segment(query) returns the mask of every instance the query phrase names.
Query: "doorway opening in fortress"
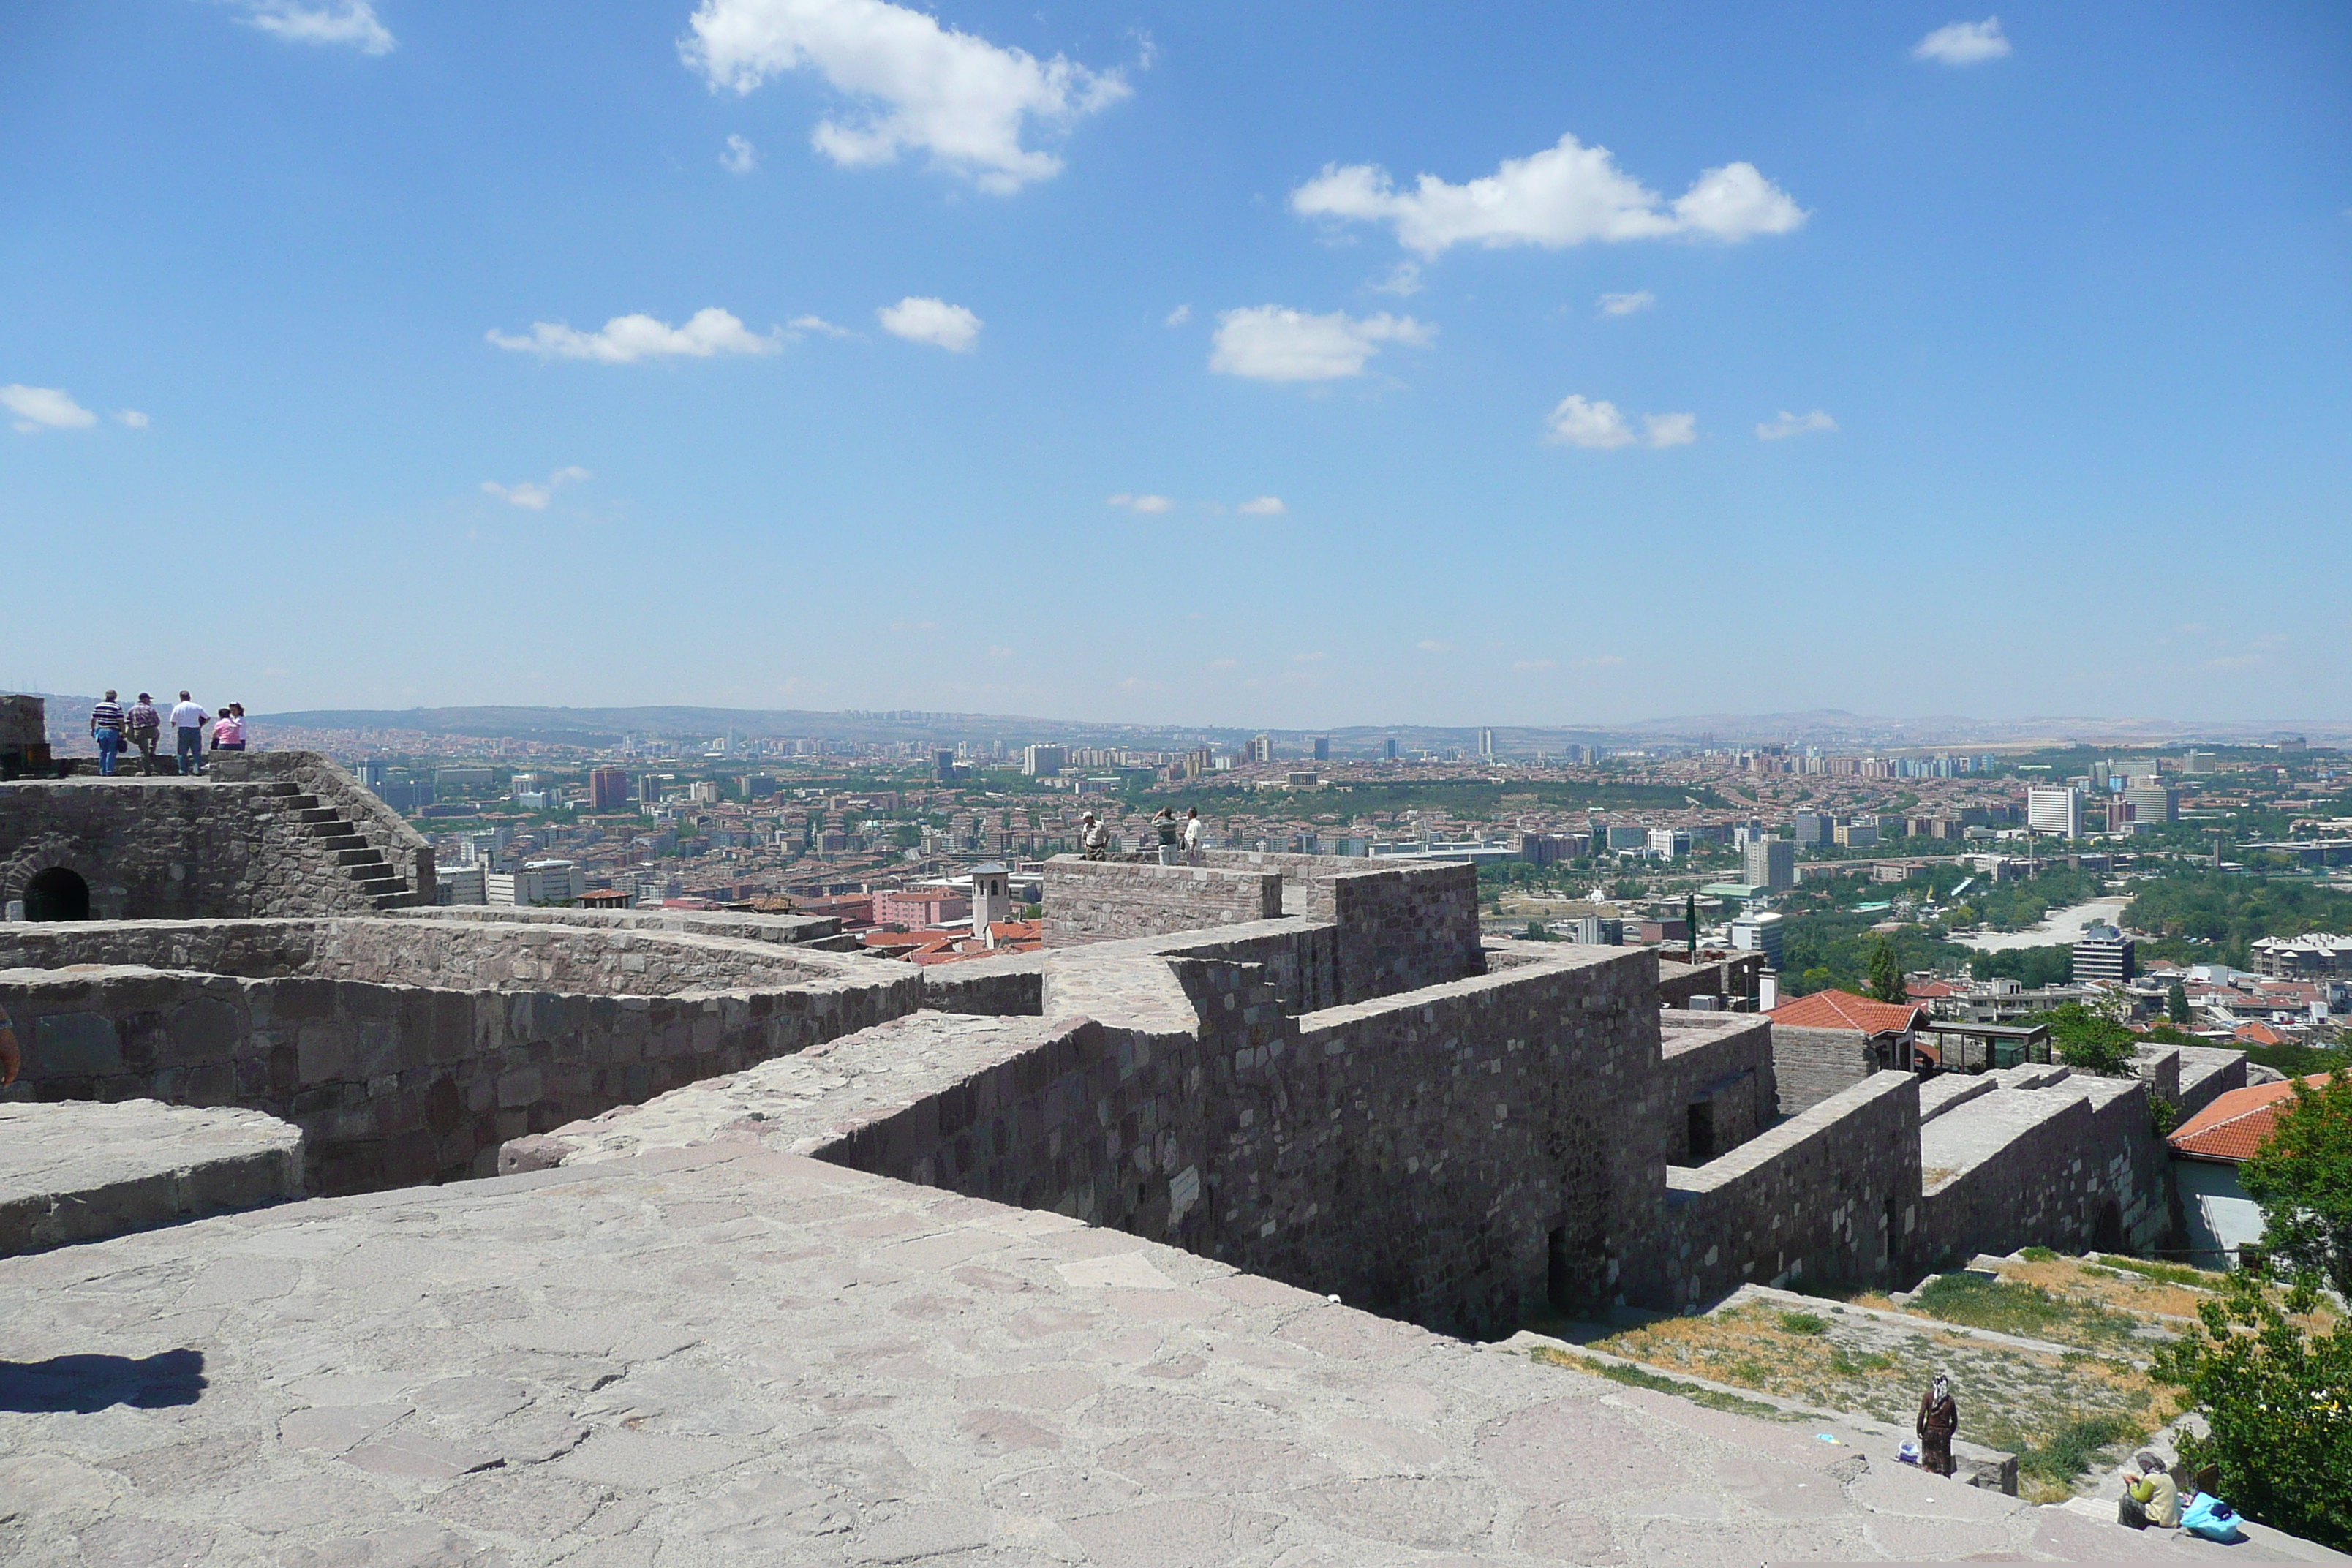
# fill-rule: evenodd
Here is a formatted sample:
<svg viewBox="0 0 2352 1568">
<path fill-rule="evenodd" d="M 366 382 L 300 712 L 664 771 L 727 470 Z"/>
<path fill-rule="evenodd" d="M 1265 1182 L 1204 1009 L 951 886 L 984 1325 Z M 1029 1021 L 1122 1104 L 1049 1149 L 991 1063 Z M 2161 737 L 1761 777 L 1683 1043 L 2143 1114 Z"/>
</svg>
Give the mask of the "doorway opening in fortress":
<svg viewBox="0 0 2352 1568">
<path fill-rule="evenodd" d="M 1701 1100 L 1690 1103 L 1686 1109 L 1686 1130 L 1688 1148 L 1688 1165 L 1695 1167 L 1710 1163 L 1717 1155 L 1712 1100 Z"/>
<path fill-rule="evenodd" d="M 2122 1251 L 2124 1244 L 2122 1217 L 2119 1205 L 2111 1198 L 2102 1205 L 2094 1222 L 2092 1243 L 2095 1251 Z"/>
<path fill-rule="evenodd" d="M 26 885 L 25 917 L 28 921 L 85 921 L 90 918 L 90 893 L 84 878 L 67 867 L 53 867 L 34 875 Z"/>
</svg>

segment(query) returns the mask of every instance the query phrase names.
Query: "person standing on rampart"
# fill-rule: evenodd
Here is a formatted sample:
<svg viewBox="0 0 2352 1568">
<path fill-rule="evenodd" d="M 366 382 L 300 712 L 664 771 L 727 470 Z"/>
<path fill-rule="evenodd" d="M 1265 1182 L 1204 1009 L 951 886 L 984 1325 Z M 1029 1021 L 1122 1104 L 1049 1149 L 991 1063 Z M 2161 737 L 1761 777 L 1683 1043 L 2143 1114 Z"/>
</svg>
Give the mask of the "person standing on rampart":
<svg viewBox="0 0 2352 1568">
<path fill-rule="evenodd" d="M 1181 842 L 1186 860 L 1191 863 L 1200 852 L 1202 828 L 1197 807 L 1189 807 L 1182 826 Z"/>
<path fill-rule="evenodd" d="M 162 715 L 154 706 L 150 693 L 141 692 L 137 701 L 127 712 L 129 740 L 140 752 L 142 776 L 152 776 L 156 771 L 156 753 L 162 724 Z"/>
<path fill-rule="evenodd" d="M 231 703 L 226 705 L 214 727 L 212 741 L 213 749 L 216 751 L 243 752 L 247 748 L 244 713 L 241 704 Z"/>
<path fill-rule="evenodd" d="M 1160 850 L 1160 863 L 1165 865 L 1177 864 L 1180 826 L 1171 808 L 1163 805 L 1152 819 L 1152 826 L 1156 831 Z"/>
<path fill-rule="evenodd" d="M 183 689 L 169 717 L 176 733 L 178 771 L 183 775 L 194 775 L 203 772 L 204 727 L 211 721 L 211 715 L 193 700 L 188 690 Z"/>
<path fill-rule="evenodd" d="M 1080 840 L 1082 858 L 1092 860 L 1107 859 L 1109 837 L 1108 828 L 1089 811 L 1082 818 Z"/>
<path fill-rule="evenodd" d="M 126 717 L 115 689 L 109 689 L 100 701 L 94 705 L 89 723 L 90 732 L 99 748 L 99 770 L 101 776 L 114 776 L 117 761 L 124 741 Z"/>
</svg>

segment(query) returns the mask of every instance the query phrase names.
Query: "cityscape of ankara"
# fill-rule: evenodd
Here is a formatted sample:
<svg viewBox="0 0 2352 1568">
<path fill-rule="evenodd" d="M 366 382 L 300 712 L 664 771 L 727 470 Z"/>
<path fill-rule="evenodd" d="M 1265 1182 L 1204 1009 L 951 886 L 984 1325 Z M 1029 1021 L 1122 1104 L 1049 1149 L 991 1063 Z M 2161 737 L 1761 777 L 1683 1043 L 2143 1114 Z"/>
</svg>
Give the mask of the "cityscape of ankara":
<svg viewBox="0 0 2352 1568">
<path fill-rule="evenodd" d="M 1025 8 L 987 0 L 697 0 L 467 7 L 429 0 L 135 0 L 0 16 L 0 1560 L 424 1568 L 1897 1561 L 2352 1561 L 2352 12 L 2305 3 L 1778 12 L 1721 5 Z"/>
</svg>

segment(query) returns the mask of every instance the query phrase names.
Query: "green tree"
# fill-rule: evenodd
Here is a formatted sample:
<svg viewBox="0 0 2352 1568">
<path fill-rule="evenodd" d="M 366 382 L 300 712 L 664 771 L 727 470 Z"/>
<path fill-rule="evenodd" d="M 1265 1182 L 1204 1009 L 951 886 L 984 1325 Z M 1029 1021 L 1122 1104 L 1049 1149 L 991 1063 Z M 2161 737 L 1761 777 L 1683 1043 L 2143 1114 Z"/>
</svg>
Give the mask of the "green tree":
<svg viewBox="0 0 2352 1568">
<path fill-rule="evenodd" d="M 1892 945 L 1882 936 L 1873 948 L 1869 966 L 1868 994 L 1874 998 L 1883 1002 L 1899 1004 L 1906 1000 L 1906 989 L 1902 966 Z"/>
<path fill-rule="evenodd" d="M 2116 1078 L 2129 1077 L 2138 1041 L 2130 1030 L 2113 1019 L 2103 1017 L 2078 1004 L 2070 1002 L 2040 1017 L 2051 1026 L 2053 1047 L 2060 1060 L 2071 1068 L 2099 1076 Z"/>
<path fill-rule="evenodd" d="M 2352 1320 L 2339 1318 L 2326 1334 L 2308 1333 L 2287 1314 L 2307 1313 L 2316 1303 L 2316 1292 L 2307 1286 L 2289 1294 L 2284 1309 L 2255 1276 L 2244 1271 L 2231 1275 L 2221 1298 L 2200 1303 L 2200 1325 L 2157 1352 L 2151 1373 L 2158 1381 L 2184 1389 L 2205 1418 L 2207 1436 L 2180 1433 L 2180 1457 L 2194 1469 L 2210 1464 L 2220 1469 L 2219 1493 L 2247 1517 L 2341 1550 L 2352 1547 Z"/>
<path fill-rule="evenodd" d="M 2184 984 L 2177 979 L 2170 984 L 2167 992 L 2166 1000 L 2167 1016 L 2175 1025 L 2186 1025 L 2191 1021 L 2192 1014 Z"/>
<path fill-rule="evenodd" d="M 2260 1206 L 2264 1217 L 2263 1247 L 2284 1272 L 2323 1279 L 2341 1295 L 2352 1300 L 2352 1070 L 2339 1066 L 2320 1086 L 2295 1079 L 2293 1102 L 2282 1105 L 2272 1134 L 2239 1170 L 2240 1184 Z"/>
</svg>

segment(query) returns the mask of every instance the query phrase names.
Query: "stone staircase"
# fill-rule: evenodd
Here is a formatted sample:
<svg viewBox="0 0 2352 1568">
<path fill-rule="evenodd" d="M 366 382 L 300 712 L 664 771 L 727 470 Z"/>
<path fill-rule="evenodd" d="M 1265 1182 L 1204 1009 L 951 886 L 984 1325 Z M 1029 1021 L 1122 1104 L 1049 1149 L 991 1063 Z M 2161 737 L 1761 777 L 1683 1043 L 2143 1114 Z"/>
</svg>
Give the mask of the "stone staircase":
<svg viewBox="0 0 2352 1568">
<path fill-rule="evenodd" d="M 314 841 L 314 847 L 345 874 L 375 910 L 411 907 L 422 901 L 399 873 L 362 835 L 351 818 L 293 783 L 276 782 L 261 786 L 264 808 Z"/>
</svg>

